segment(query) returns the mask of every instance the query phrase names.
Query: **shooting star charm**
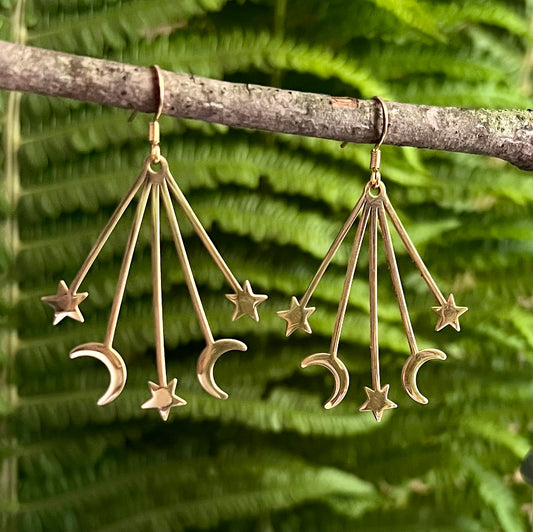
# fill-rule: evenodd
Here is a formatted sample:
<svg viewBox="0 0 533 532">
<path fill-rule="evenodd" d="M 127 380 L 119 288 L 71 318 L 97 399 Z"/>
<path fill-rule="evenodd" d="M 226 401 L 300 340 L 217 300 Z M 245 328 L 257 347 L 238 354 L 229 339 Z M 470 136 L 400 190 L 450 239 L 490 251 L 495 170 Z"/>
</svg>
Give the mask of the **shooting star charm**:
<svg viewBox="0 0 533 532">
<path fill-rule="evenodd" d="M 256 309 L 268 296 L 254 293 L 248 280 L 241 286 L 221 256 L 171 174 L 167 160 L 161 155 L 159 146 L 160 136 L 158 120 L 162 112 L 164 97 L 164 81 L 159 66 L 154 66 L 157 75 L 159 91 L 159 106 L 154 121 L 150 123 L 151 153 L 145 160 L 141 171 L 135 182 L 116 208 L 69 287 L 64 281 L 60 281 L 56 295 L 42 297 L 42 301 L 54 309 L 54 326 L 67 317 L 83 323 L 84 319 L 78 306 L 89 294 L 76 292 L 124 213 L 138 192 L 142 188 L 135 212 L 119 274 L 104 341 L 82 344 L 69 352 L 72 359 L 86 356 L 98 359 L 105 364 L 110 374 L 110 385 L 98 401 L 98 405 L 108 404 L 120 395 L 126 383 L 127 372 L 123 357 L 112 347 L 130 268 L 144 215 L 149 199 L 151 206 L 151 253 L 153 308 L 156 360 L 158 383 L 148 382 L 151 398 L 142 404 L 143 409 L 157 408 L 163 420 L 167 420 L 172 407 L 185 405 L 186 401 L 176 395 L 177 379 L 167 380 L 164 340 L 161 265 L 160 219 L 161 203 L 165 212 L 182 271 L 206 345 L 199 356 L 197 366 L 198 380 L 206 392 L 219 399 L 225 399 L 229 396 L 217 386 L 213 374 L 214 365 L 220 356 L 229 351 L 246 351 L 247 347 L 242 341 L 231 339 L 214 340 L 199 294 L 185 248 L 172 201 L 173 197 L 233 291 L 225 296 L 235 305 L 233 321 L 245 315 L 256 321 L 260 320 Z"/>
<path fill-rule="evenodd" d="M 372 388 L 365 387 L 366 399 L 359 411 L 371 411 L 377 421 L 381 420 L 384 410 L 398 407 L 388 398 L 389 384 L 382 386 L 380 380 L 378 326 L 377 269 L 377 247 L 378 225 L 381 232 L 390 274 L 409 348 L 410 354 L 403 367 L 401 378 L 404 391 L 415 401 L 425 405 L 428 401 L 418 389 L 416 381 L 418 370 L 428 360 L 445 360 L 447 355 L 438 349 L 418 349 L 408 311 L 388 225 L 387 217 L 391 222 L 415 265 L 439 305 L 431 308 L 438 314 L 437 331 L 449 325 L 459 332 L 459 317 L 467 311 L 467 307 L 456 306 L 453 294 L 445 298 L 434 281 L 403 226 L 387 196 L 385 186 L 381 179 L 380 169 L 381 155 L 380 147 L 388 131 L 388 112 L 382 98 L 375 97 L 382 107 L 383 127 L 381 136 L 371 153 L 371 177 L 350 215 L 332 244 L 300 302 L 292 296 L 290 309 L 277 312 L 279 316 L 286 321 L 286 336 L 299 329 L 311 334 L 308 318 L 315 311 L 315 307 L 307 306 L 316 288 L 351 227 L 359 216 L 359 221 L 347 268 L 331 341 L 329 352 L 310 355 L 301 362 L 302 369 L 315 364 L 324 366 L 333 374 L 335 384 L 333 394 L 324 406 L 328 410 L 340 403 L 347 393 L 349 385 L 349 376 L 346 366 L 338 357 L 339 341 L 353 279 L 365 231 L 369 224 L 369 275 L 370 341 Z"/>
</svg>

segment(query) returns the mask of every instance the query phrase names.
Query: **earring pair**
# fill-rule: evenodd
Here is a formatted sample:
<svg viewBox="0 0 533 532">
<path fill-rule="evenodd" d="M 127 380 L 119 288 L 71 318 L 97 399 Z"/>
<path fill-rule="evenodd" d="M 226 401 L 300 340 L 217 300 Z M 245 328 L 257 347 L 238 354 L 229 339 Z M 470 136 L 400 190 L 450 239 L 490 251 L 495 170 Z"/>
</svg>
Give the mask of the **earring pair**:
<svg viewBox="0 0 533 532">
<path fill-rule="evenodd" d="M 205 342 L 197 362 L 197 376 L 202 387 L 215 398 L 225 399 L 229 396 L 216 384 L 213 373 L 216 360 L 229 351 L 247 351 L 247 345 L 236 339 L 214 339 L 201 300 L 187 254 L 174 208 L 173 199 L 180 208 L 233 291 L 225 296 L 235 305 L 232 320 L 246 315 L 255 321 L 259 320 L 257 308 L 269 296 L 254 293 L 248 279 L 241 286 L 215 246 L 170 172 L 168 162 L 161 154 L 159 119 L 163 110 L 165 92 L 164 77 L 159 67 L 155 65 L 159 95 L 158 111 L 149 127 L 150 155 L 145 159 L 139 176 L 117 207 L 70 285 L 60 280 L 56 295 L 43 297 L 42 301 L 54 308 L 54 326 L 66 317 L 84 322 L 79 306 L 89 294 L 85 292 L 77 292 L 97 257 L 134 197 L 141 190 L 120 270 L 104 342 L 85 343 L 72 349 L 69 356 L 73 359 L 86 356 L 98 359 L 107 367 L 111 378 L 108 388 L 98 401 L 99 405 L 107 404 L 117 398 L 125 386 L 127 371 L 124 360 L 113 346 L 116 328 L 131 264 L 145 211 L 150 199 L 151 213 L 151 254 L 154 331 L 158 383 L 148 381 L 151 396 L 141 407 L 157 409 L 165 421 L 172 407 L 185 405 L 186 401 L 175 394 L 178 379 L 167 380 L 164 341 L 161 270 L 160 228 L 162 203 L 185 281 Z M 335 383 L 334 392 L 324 406 L 328 409 L 338 405 L 347 394 L 350 378 L 346 366 L 338 356 L 340 338 L 353 279 L 367 225 L 369 230 L 369 273 L 370 341 L 372 387 L 365 387 L 366 400 L 359 410 L 372 412 L 377 421 L 381 420 L 384 410 L 398 406 L 388 398 L 389 384 L 381 386 L 379 359 L 377 277 L 378 266 L 377 255 L 378 226 L 381 231 L 386 257 L 410 352 L 402 370 L 402 386 L 412 399 L 425 405 L 428 401 L 418 390 L 416 379 L 418 371 L 424 362 L 435 359 L 444 360 L 447 356 L 438 349 L 418 349 L 406 304 L 387 219 L 391 222 L 409 254 L 439 304 L 432 309 L 439 315 L 436 331 L 449 325 L 459 331 L 459 318 L 468 308 L 456 306 L 452 293 L 446 299 L 435 283 L 392 206 L 381 178 L 381 147 L 389 128 L 388 108 L 380 97 L 374 97 L 381 107 L 382 129 L 380 139 L 371 152 L 371 176 L 353 210 L 338 234 L 300 301 L 293 295 L 289 309 L 277 313 L 286 323 L 286 337 L 298 329 L 312 333 L 308 320 L 316 308 L 307 306 L 315 290 L 351 227 L 359 219 L 343 285 L 329 351 L 310 355 L 301 362 L 302 369 L 314 365 L 324 366 L 332 373 Z"/>
</svg>

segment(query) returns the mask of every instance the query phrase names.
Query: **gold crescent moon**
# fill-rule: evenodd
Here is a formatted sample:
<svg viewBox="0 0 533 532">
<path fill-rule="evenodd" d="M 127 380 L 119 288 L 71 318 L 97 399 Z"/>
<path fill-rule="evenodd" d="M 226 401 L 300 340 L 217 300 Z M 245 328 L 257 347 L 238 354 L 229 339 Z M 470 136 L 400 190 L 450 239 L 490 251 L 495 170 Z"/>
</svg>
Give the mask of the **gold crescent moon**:
<svg viewBox="0 0 533 532">
<path fill-rule="evenodd" d="M 416 381 L 418 371 L 425 362 L 429 360 L 445 360 L 447 357 L 445 353 L 436 349 L 425 349 L 410 355 L 403 366 L 401 378 L 403 387 L 407 394 L 415 401 L 422 404 L 428 404 L 428 399 L 419 392 Z"/>
<path fill-rule="evenodd" d="M 243 342 L 232 339 L 219 339 L 207 345 L 203 350 L 199 356 L 197 364 L 197 377 L 203 389 L 211 395 L 220 399 L 227 399 L 228 395 L 215 383 L 213 372 L 214 366 L 219 357 L 227 352 L 235 350 L 242 351 L 247 351 L 247 346 Z"/>
<path fill-rule="evenodd" d="M 110 382 L 107 390 L 96 403 L 101 406 L 107 404 L 115 400 L 122 391 L 125 385 L 127 377 L 127 370 L 124 361 L 117 351 L 104 344 L 95 342 L 83 344 L 75 348 L 69 353 L 69 358 L 74 359 L 80 357 L 91 357 L 100 360 L 108 369 L 110 376 Z"/>
<path fill-rule="evenodd" d="M 301 367 L 304 368 L 314 365 L 319 365 L 328 369 L 332 374 L 334 378 L 335 384 L 334 392 L 329 399 L 324 405 L 324 409 L 330 409 L 338 405 L 346 395 L 349 387 L 349 374 L 345 365 L 339 358 L 333 356 L 329 353 L 318 353 L 306 357 L 301 363 Z"/>
</svg>

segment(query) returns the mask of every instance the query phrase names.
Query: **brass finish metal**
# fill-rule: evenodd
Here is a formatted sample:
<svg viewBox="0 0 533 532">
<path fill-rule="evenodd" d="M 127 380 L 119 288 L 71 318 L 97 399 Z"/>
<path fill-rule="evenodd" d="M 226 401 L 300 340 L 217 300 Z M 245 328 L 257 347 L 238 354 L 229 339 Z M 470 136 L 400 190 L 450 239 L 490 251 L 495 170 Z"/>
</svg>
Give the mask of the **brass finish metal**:
<svg viewBox="0 0 533 532">
<path fill-rule="evenodd" d="M 142 405 L 142 409 L 157 408 L 163 420 L 167 420 L 172 407 L 185 405 L 186 401 L 175 394 L 177 379 L 167 380 L 165 353 L 161 269 L 160 219 L 161 201 L 165 211 L 184 277 L 206 345 L 200 354 L 197 367 L 198 378 L 205 391 L 223 400 L 229 396 L 217 386 L 213 376 L 214 365 L 221 355 L 231 350 L 246 351 L 247 347 L 242 341 L 231 339 L 214 339 L 204 310 L 187 255 L 172 202 L 172 194 L 202 242 L 235 293 L 226 296 L 235 306 L 233 320 L 245 315 L 258 322 L 257 306 L 267 299 L 266 295 L 254 293 L 248 280 L 241 286 L 219 253 L 171 174 L 166 159 L 159 153 L 160 131 L 158 120 L 162 112 L 164 96 L 164 81 L 161 70 L 156 66 L 160 99 L 157 112 L 149 127 L 149 139 L 152 144 L 150 154 L 145 160 L 141 171 L 135 182 L 119 204 L 89 253 L 69 288 L 64 281 L 60 281 L 56 295 L 43 297 L 43 302 L 54 308 L 54 326 L 67 316 L 83 323 L 83 317 L 78 305 L 87 297 L 87 293 L 76 292 L 120 219 L 140 188 L 142 189 L 130 231 L 118 278 L 104 342 L 83 344 L 70 351 L 71 358 L 88 356 L 102 361 L 110 372 L 110 383 L 108 389 L 98 401 L 99 405 L 107 404 L 117 398 L 124 388 L 127 372 L 124 360 L 112 346 L 130 268 L 148 200 L 151 199 L 151 241 L 152 289 L 156 364 L 159 383 L 149 382 L 151 397 Z"/>
<path fill-rule="evenodd" d="M 56 325 L 66 317 L 76 320 L 74 321 L 84 322 L 84 318 L 78 306 L 88 295 L 87 292 L 77 294 L 76 292 L 69 289 L 64 280 L 60 280 L 56 294 L 52 296 L 43 296 L 41 300 L 53 308 L 54 312 L 53 325 Z"/>
<path fill-rule="evenodd" d="M 69 317 L 77 321 L 83 322 L 84 320 L 78 306 L 88 295 L 87 291 L 79 294 L 78 295 L 77 291 L 112 232 L 144 181 L 146 170 L 146 166 L 150 163 L 146 161 L 139 175 L 134 183 L 117 207 L 91 249 L 87 257 L 72 282 L 69 289 L 64 280 L 60 281 L 57 292 L 55 296 L 44 296 L 40 299 L 45 303 L 51 306 L 54 310 L 54 316 L 53 325 L 58 324 L 64 317 Z"/>
<path fill-rule="evenodd" d="M 370 215 L 369 242 L 369 298 L 370 320 L 370 340 L 371 366 L 372 388 L 365 387 L 365 391 L 367 399 L 360 408 L 360 411 L 371 411 L 378 422 L 381 420 L 384 409 L 397 408 L 396 404 L 389 400 L 387 396 L 390 385 L 388 384 L 382 388 L 380 381 L 379 350 L 378 327 L 378 297 L 377 292 L 378 282 L 377 271 L 378 273 L 377 254 L 377 206 L 379 204 L 374 198 L 371 200 Z M 380 184 L 379 190 L 381 190 L 382 184 Z"/>
<path fill-rule="evenodd" d="M 151 193 L 151 256 L 152 278 L 152 290 L 154 325 L 155 332 L 154 337 L 155 343 L 157 371 L 160 386 L 167 386 L 167 381 L 164 345 L 164 330 L 163 319 L 162 296 L 161 261 L 160 238 L 160 204 L 159 183 L 153 183 Z"/>
<path fill-rule="evenodd" d="M 148 383 L 151 394 L 151 398 L 141 405 L 141 408 L 146 409 L 154 408 L 159 410 L 161 417 L 165 422 L 168 419 L 170 408 L 177 406 L 183 406 L 187 404 L 185 400 L 179 397 L 174 393 L 177 385 L 177 379 L 173 378 L 166 386 L 160 386 L 150 380 Z"/>
<path fill-rule="evenodd" d="M 402 321 L 411 354 L 407 360 L 402 370 L 402 385 L 407 394 L 415 401 L 424 404 L 428 404 L 428 399 L 419 392 L 416 382 L 416 378 L 419 368 L 425 361 L 432 360 L 445 360 L 447 357 L 445 353 L 436 349 L 427 349 L 419 351 L 414 334 L 411 323 L 395 256 L 391 237 L 383 205 L 381 205 L 379 211 L 379 221 L 393 286 L 395 292 Z"/>
<path fill-rule="evenodd" d="M 450 294 L 443 304 L 440 300 L 441 305 L 433 307 L 431 308 L 440 316 L 436 325 L 436 330 L 439 331 L 447 325 L 449 325 L 459 332 L 460 330 L 460 326 L 458 318 L 468 310 L 468 307 L 456 306 L 453 294 Z"/>
<path fill-rule="evenodd" d="M 120 395 L 125 385 L 127 377 L 127 370 L 124 361 L 118 352 L 113 348 L 102 343 L 91 342 L 81 345 L 72 350 L 68 356 L 72 359 L 83 357 L 90 357 L 101 361 L 108 369 L 110 376 L 110 383 L 106 392 L 100 398 L 96 403 L 100 406 L 110 403 Z"/>
<path fill-rule="evenodd" d="M 383 99 L 377 95 L 372 98 L 380 104 L 383 123 L 382 124 L 381 133 L 380 137 L 378 141 L 374 147 L 373 151 L 379 150 L 388 132 L 389 126 L 389 120 L 388 109 Z M 379 170 L 379 164 L 376 169 Z"/>
<path fill-rule="evenodd" d="M 296 297 L 292 296 L 290 309 L 276 312 L 281 318 L 286 320 L 286 336 L 290 336 L 295 330 L 300 329 L 310 334 L 312 331 L 308 321 L 309 316 L 315 311 L 315 307 L 308 307 L 306 306 L 332 260 L 342 243 L 348 232 L 357 218 L 364 204 L 365 198 L 364 193 L 355 206 L 347 220 L 339 232 L 331 246 L 304 294 L 300 303 Z"/>
<path fill-rule="evenodd" d="M 348 390 L 349 386 L 349 375 L 345 365 L 337 356 L 341 332 L 350 292 L 359 254 L 370 212 L 369 206 L 365 206 L 358 225 L 345 277 L 333 331 L 329 352 L 312 355 L 304 359 L 301 363 L 301 367 L 305 368 L 312 365 L 321 365 L 330 370 L 334 377 L 335 387 L 333 394 L 324 406 L 327 409 L 332 408 L 341 402 Z"/>
<path fill-rule="evenodd" d="M 220 399 L 227 399 L 228 395 L 218 387 L 214 379 L 213 372 L 214 365 L 221 355 L 232 350 L 246 351 L 247 347 L 242 341 L 231 339 L 214 340 L 199 294 L 188 259 L 176 216 L 171 203 L 171 198 L 165 182 L 163 189 L 163 201 L 177 253 L 185 280 L 204 338 L 206 345 L 199 356 L 197 364 L 197 374 L 200 384 L 209 394 Z M 162 160 L 162 164 L 166 164 L 166 161 Z"/>
<path fill-rule="evenodd" d="M 199 238 L 230 286 L 234 290 L 235 294 L 226 294 L 226 297 L 236 306 L 232 319 L 234 321 L 244 315 L 246 315 L 256 321 L 259 321 L 257 310 L 257 306 L 269 297 L 263 294 L 256 294 L 253 292 L 249 281 L 245 281 L 244 286 L 241 286 L 225 262 L 223 258 L 217 249 L 174 179 L 169 173 L 167 177 L 168 188 L 174 197 L 177 203 L 182 210 Z"/>
<path fill-rule="evenodd" d="M 362 242 L 366 228 L 369 223 L 369 277 L 370 343 L 372 387 L 365 387 L 366 399 L 359 411 L 371 411 L 377 421 L 381 420 L 384 410 L 396 408 L 396 404 L 388 398 L 389 384 L 381 386 L 379 358 L 377 274 L 377 245 L 378 225 L 381 232 L 393 286 L 410 352 L 402 371 L 402 385 L 408 395 L 414 400 L 423 404 L 429 401 L 418 390 L 416 379 L 419 368 L 428 360 L 445 360 L 447 355 L 436 349 L 418 349 L 407 307 L 387 220 L 389 218 L 401 239 L 407 251 L 439 305 L 431 308 L 440 316 L 436 327 L 439 331 L 448 324 L 459 331 L 459 316 L 466 312 L 468 308 L 456 306 L 452 293 L 446 300 L 431 276 L 388 199 L 380 171 L 381 157 L 380 147 L 386 135 L 389 124 L 387 108 L 382 98 L 374 97 L 382 108 L 383 126 L 381 136 L 372 151 L 370 164 L 371 174 L 370 179 L 350 215 L 332 244 L 300 302 L 293 295 L 289 310 L 278 311 L 278 315 L 286 321 L 286 336 L 298 328 L 310 333 L 311 329 L 307 320 L 316 307 L 307 307 L 311 297 L 330 263 L 356 219 L 360 215 L 353 246 L 350 255 L 336 318 L 329 352 L 310 355 L 302 361 L 301 366 L 320 365 L 327 368 L 333 374 L 335 381 L 334 392 L 324 406 L 329 409 L 340 403 L 346 394 L 349 386 L 349 376 L 346 367 L 337 356 L 341 332 Z"/>
<path fill-rule="evenodd" d="M 150 183 L 145 183 L 134 216 L 118 278 L 114 297 L 106 331 L 105 339 L 103 343 L 92 342 L 80 345 L 73 349 L 69 355 L 71 359 L 85 356 L 95 358 L 103 362 L 106 366 L 110 374 L 110 385 L 105 394 L 96 403 L 101 406 L 114 400 L 122 391 L 125 385 L 127 377 L 127 370 L 123 358 L 112 346 L 124 293 L 134 251 L 151 187 Z"/>
<path fill-rule="evenodd" d="M 134 217 L 132 227 L 128 239 L 125 252 L 120 270 L 107 328 L 104 344 L 110 346 L 112 345 L 115 333 L 121 306 L 123 301 L 124 294 L 135 247 L 138 237 L 151 188 L 151 185 L 148 181 L 144 186 Z"/>
</svg>

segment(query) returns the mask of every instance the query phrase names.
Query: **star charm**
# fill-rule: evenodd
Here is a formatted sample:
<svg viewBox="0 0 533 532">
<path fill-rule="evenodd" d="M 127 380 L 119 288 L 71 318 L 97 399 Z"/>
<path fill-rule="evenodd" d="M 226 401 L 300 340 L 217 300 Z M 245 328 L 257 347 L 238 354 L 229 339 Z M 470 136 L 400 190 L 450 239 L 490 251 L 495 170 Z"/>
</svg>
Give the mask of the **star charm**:
<svg viewBox="0 0 533 532">
<path fill-rule="evenodd" d="M 435 329 L 437 331 L 439 331 L 447 325 L 449 325 L 459 332 L 460 330 L 459 317 L 467 311 L 468 307 L 458 307 L 456 306 L 453 294 L 450 294 L 444 305 L 432 307 L 432 310 L 436 312 L 439 316 Z"/>
<path fill-rule="evenodd" d="M 312 331 L 307 318 L 315 311 L 316 307 L 306 307 L 301 305 L 296 297 L 292 296 L 290 305 L 290 309 L 277 312 L 278 316 L 287 321 L 286 332 L 286 337 L 290 336 L 296 329 L 300 329 L 310 334 Z"/>
<path fill-rule="evenodd" d="M 236 306 L 232 318 L 233 322 L 242 316 L 247 315 L 258 323 L 259 319 L 257 310 L 257 306 L 268 298 L 268 296 L 263 294 L 255 294 L 252 290 L 250 283 L 247 279 L 244 283 L 242 290 L 237 290 L 235 294 L 226 294 L 227 299 L 231 301 Z"/>
<path fill-rule="evenodd" d="M 168 419 L 170 408 L 177 406 L 182 406 L 188 404 L 185 400 L 179 397 L 175 393 L 177 383 L 177 379 L 175 378 L 169 382 L 167 386 L 161 386 L 151 381 L 148 382 L 152 397 L 140 406 L 144 409 L 154 408 L 158 409 L 161 416 L 164 421 Z"/>
<path fill-rule="evenodd" d="M 53 325 L 56 325 L 66 317 L 68 317 L 80 322 L 85 322 L 82 314 L 78 307 L 81 302 L 87 298 L 88 294 L 87 292 L 77 294 L 71 292 L 64 280 L 59 282 L 56 295 L 40 297 L 42 301 L 54 309 L 54 314 Z"/>
<path fill-rule="evenodd" d="M 365 387 L 365 392 L 367 396 L 367 399 L 359 409 L 361 411 L 372 411 L 376 421 L 380 422 L 383 414 L 384 410 L 389 409 L 397 408 L 397 404 L 388 399 L 387 395 L 389 390 L 390 385 L 386 384 L 383 388 L 379 388 L 375 391 L 368 387 Z"/>
</svg>

